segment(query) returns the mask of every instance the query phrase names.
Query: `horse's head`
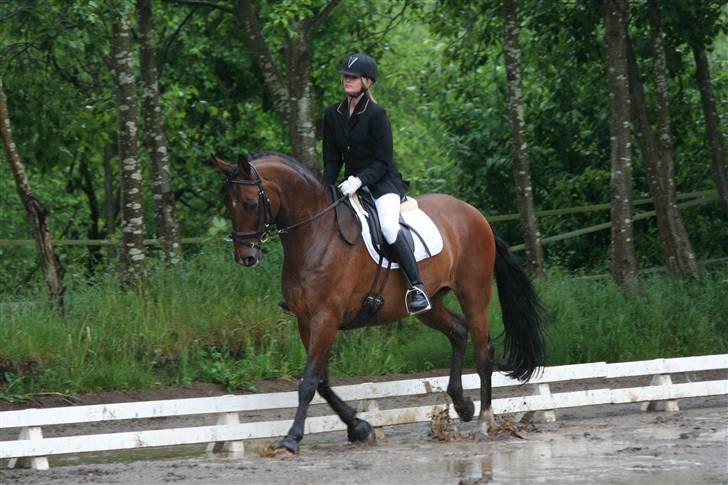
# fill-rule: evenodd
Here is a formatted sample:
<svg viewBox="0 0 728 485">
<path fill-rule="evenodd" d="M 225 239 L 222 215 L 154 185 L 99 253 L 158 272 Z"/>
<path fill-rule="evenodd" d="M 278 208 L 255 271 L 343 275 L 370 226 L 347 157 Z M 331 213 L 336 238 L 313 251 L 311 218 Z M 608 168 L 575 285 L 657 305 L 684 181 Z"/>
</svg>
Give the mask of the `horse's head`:
<svg viewBox="0 0 728 485">
<path fill-rule="evenodd" d="M 256 168 L 250 164 L 246 156 L 240 156 L 237 165 L 232 165 L 218 158 L 213 155 L 211 161 L 226 177 L 224 201 L 232 222 L 233 231 L 231 235 L 234 242 L 235 259 L 239 264 L 249 267 L 257 266 L 261 259 L 261 242 L 268 236 L 269 225 L 274 222 L 274 213 L 269 194 L 265 191 L 261 177 Z"/>
</svg>

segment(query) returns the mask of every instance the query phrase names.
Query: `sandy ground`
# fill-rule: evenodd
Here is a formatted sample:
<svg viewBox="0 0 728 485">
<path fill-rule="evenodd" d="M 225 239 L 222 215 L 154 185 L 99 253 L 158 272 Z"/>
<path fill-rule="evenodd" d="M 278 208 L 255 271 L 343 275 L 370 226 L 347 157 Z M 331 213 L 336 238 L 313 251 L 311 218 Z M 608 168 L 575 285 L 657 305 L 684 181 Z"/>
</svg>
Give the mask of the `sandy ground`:
<svg viewBox="0 0 728 485">
<path fill-rule="evenodd" d="M 532 425 L 519 427 L 524 440 L 505 432 L 484 443 L 475 443 L 467 437 L 475 428 L 473 423 L 459 424 L 461 438 L 443 442 L 433 437 L 428 424 L 394 426 L 384 428 L 385 437 L 374 444 L 348 445 L 344 431 L 304 437 L 300 455 L 286 459 L 261 457 L 255 449 L 264 443 L 247 443 L 244 456 L 208 455 L 202 446 L 196 446 L 53 458 L 48 472 L 0 469 L 0 483 L 43 483 L 60 484 L 83 483 L 279 483 L 429 484 L 522 483 L 646 483 L 665 484 L 728 483 L 728 395 L 717 398 L 680 400 L 681 411 L 676 413 L 654 412 L 641 413 L 638 405 L 597 406 L 557 411 L 557 421 L 549 424 L 538 420 Z"/>
</svg>

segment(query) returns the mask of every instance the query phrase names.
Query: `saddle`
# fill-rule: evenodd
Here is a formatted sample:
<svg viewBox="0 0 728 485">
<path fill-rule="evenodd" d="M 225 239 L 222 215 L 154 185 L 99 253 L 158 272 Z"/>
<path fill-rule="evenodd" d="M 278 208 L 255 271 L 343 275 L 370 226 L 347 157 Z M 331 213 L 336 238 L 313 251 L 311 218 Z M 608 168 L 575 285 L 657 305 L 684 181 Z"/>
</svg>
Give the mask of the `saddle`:
<svg viewBox="0 0 728 485">
<path fill-rule="evenodd" d="M 390 267 L 392 263 L 397 263 L 396 259 L 392 253 L 388 250 L 389 246 L 386 242 L 382 233 L 380 221 L 375 202 L 371 193 L 367 191 L 359 191 L 347 201 L 360 219 L 363 213 L 365 220 L 361 220 L 363 236 L 371 255 L 375 260 L 385 258 L 389 261 L 380 260 L 379 265 Z M 409 197 L 402 197 L 399 223 L 406 240 L 410 248 L 424 248 L 424 253 L 417 255 L 417 260 L 425 259 L 434 255 L 441 249 L 441 238 L 439 247 L 433 252 L 425 239 L 415 227 L 405 220 L 405 214 L 420 211 L 416 200 Z M 415 245 L 415 237 L 421 244 Z M 372 248 L 377 253 L 372 255 Z"/>
<path fill-rule="evenodd" d="M 344 329 L 356 328 L 365 325 L 380 309 L 384 303 L 382 293 L 389 277 L 390 271 L 381 272 L 383 268 L 389 270 L 399 266 L 382 233 L 379 217 L 373 197 L 368 191 L 360 191 L 354 196 L 347 199 L 346 204 L 351 208 L 361 225 L 361 234 L 370 256 L 377 262 L 377 268 L 370 290 L 363 300 L 361 309 L 353 320 L 342 327 Z M 431 219 L 419 208 L 416 200 L 406 196 L 403 200 L 400 212 L 400 227 L 409 247 L 413 248 L 416 260 L 421 260 L 437 254 L 442 250 L 443 244 L 442 237 Z M 421 233 L 425 232 L 425 238 Z"/>
<path fill-rule="evenodd" d="M 374 202 L 374 198 L 370 192 L 362 190 L 350 199 L 354 205 L 359 204 L 359 206 L 366 215 L 372 244 L 380 257 L 384 257 L 393 262 L 397 262 L 393 253 L 391 252 L 382 232 L 382 227 L 377 210 L 377 206 Z M 429 258 L 432 254 L 425 241 L 415 229 L 404 221 L 403 212 L 414 210 L 418 208 L 416 200 L 405 196 L 402 200 L 400 207 L 399 222 L 400 229 L 404 229 L 402 233 L 410 248 L 415 248 L 415 243 L 413 233 L 417 236 L 425 247 Z"/>
</svg>

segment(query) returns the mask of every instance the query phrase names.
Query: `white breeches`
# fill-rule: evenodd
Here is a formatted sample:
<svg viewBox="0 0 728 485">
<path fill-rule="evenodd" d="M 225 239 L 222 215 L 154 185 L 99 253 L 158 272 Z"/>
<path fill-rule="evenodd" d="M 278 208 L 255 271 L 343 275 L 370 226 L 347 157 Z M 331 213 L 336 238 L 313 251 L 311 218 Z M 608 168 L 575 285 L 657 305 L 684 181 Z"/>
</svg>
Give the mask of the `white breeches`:
<svg viewBox="0 0 728 485">
<path fill-rule="evenodd" d="M 377 208 L 383 235 L 388 244 L 393 244 L 396 240 L 399 230 L 400 204 L 400 196 L 395 193 L 387 193 L 374 200 Z"/>
</svg>

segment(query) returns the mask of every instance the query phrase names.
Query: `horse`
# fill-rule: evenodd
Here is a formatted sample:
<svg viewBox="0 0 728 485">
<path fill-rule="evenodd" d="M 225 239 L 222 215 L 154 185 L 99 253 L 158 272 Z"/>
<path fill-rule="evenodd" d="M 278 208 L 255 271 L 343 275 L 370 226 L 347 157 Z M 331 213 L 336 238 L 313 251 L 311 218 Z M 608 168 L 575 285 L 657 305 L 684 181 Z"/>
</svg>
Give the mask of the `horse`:
<svg viewBox="0 0 728 485">
<path fill-rule="evenodd" d="M 261 243 L 271 236 L 279 236 L 283 247 L 282 292 L 288 307 L 297 319 L 299 333 L 307 353 L 305 368 L 298 388 L 298 404 L 293 424 L 285 437 L 274 446 L 283 453 L 298 454 L 309 404 L 317 391 L 347 426 L 348 439 L 352 442 L 367 441 L 372 429 L 370 423 L 356 417 L 357 411 L 344 402 L 330 387 L 327 368 L 328 358 L 338 330 L 344 329 L 357 316 L 378 268 L 362 242 L 353 245 L 342 233 L 360 230 L 351 211 L 333 211 L 340 203 L 331 187 L 325 187 L 314 172 L 287 155 L 274 152 L 239 157 L 236 165 L 213 156 L 211 162 L 225 175 L 224 202 L 232 222 L 235 261 L 245 267 L 254 267 L 261 263 Z M 430 216 L 441 233 L 444 245 L 441 253 L 419 262 L 422 280 L 431 299 L 432 309 L 416 316 L 424 324 L 445 334 L 453 348 L 447 392 L 460 419 L 466 423 L 474 417 L 474 402 L 463 394 L 461 377 L 468 334 L 472 337 L 475 361 L 480 380 L 481 409 L 479 415 L 477 437 L 484 440 L 495 423 L 491 403 L 494 350 L 489 331 L 488 309 L 495 275 L 504 324 L 504 368 L 511 377 L 526 383 L 542 364 L 544 356 L 543 307 L 530 280 L 504 241 L 495 235 L 490 224 L 478 209 L 459 199 L 441 193 L 417 196 L 419 207 Z M 385 301 L 378 312 L 361 326 L 385 324 L 406 316 L 404 278 L 394 273 L 381 291 Z M 457 297 L 464 315 L 452 311 L 445 305 L 444 298 L 451 290 Z"/>
</svg>

